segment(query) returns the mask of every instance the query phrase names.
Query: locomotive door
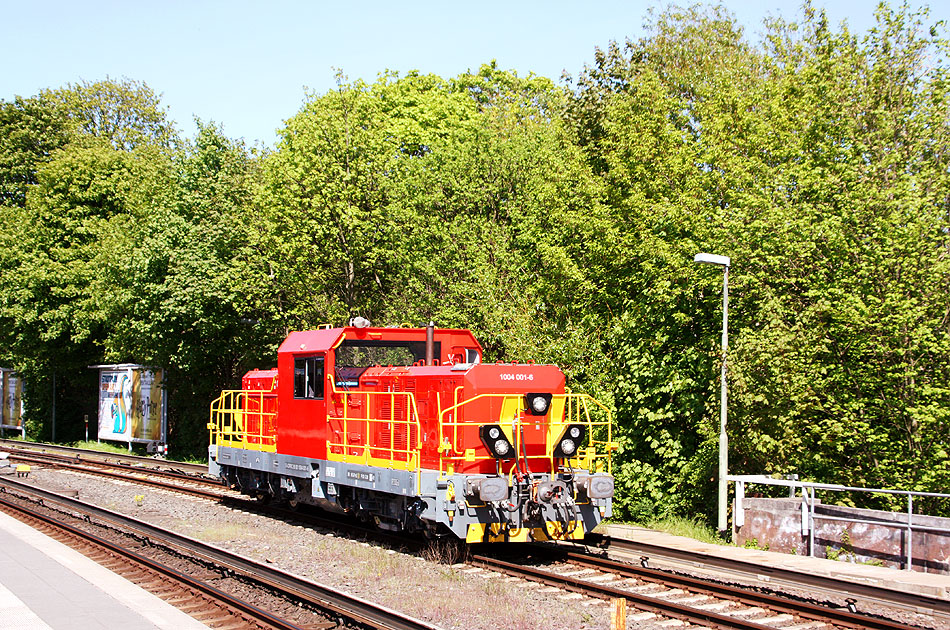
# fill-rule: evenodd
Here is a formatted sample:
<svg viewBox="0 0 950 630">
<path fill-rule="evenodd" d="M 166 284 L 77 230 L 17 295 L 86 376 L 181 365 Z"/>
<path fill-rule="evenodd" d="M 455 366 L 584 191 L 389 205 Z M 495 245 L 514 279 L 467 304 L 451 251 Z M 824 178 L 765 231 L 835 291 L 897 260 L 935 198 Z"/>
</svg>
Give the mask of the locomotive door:
<svg viewBox="0 0 950 630">
<path fill-rule="evenodd" d="M 321 354 L 307 356 L 294 356 L 292 415 L 297 426 L 297 437 L 312 444 L 322 436 L 326 413 L 325 388 L 325 356 Z"/>
</svg>

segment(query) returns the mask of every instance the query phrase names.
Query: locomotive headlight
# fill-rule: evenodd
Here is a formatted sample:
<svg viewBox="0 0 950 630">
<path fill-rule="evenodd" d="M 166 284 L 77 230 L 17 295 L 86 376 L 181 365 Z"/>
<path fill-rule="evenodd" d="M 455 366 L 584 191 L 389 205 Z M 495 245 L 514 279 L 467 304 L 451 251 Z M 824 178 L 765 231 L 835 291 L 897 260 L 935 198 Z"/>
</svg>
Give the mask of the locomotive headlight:
<svg viewBox="0 0 950 630">
<path fill-rule="evenodd" d="M 576 456 L 578 449 L 586 438 L 586 427 L 581 424 L 570 424 L 562 432 L 555 443 L 556 445 L 553 451 L 553 456 L 557 458 L 570 458 Z"/>
<path fill-rule="evenodd" d="M 552 398 L 552 394 L 548 393 L 527 393 L 525 396 L 525 406 L 527 411 L 532 415 L 545 415 L 548 411 L 550 407 Z"/>
<path fill-rule="evenodd" d="M 531 399 L 531 407 L 533 411 L 539 414 L 545 413 L 548 407 L 548 402 L 541 396 L 536 396 Z"/>
<path fill-rule="evenodd" d="M 514 457 L 514 448 L 499 425 L 483 425 L 479 427 L 479 436 L 484 446 L 491 456 L 497 459 L 506 460 L 510 459 Z"/>
</svg>

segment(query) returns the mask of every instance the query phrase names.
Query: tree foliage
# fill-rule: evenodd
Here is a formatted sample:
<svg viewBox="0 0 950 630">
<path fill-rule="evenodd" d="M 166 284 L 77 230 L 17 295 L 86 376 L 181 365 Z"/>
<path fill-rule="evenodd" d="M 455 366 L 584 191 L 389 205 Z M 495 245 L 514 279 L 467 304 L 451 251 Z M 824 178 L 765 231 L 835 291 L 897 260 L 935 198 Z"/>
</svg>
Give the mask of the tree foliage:
<svg viewBox="0 0 950 630">
<path fill-rule="evenodd" d="M 452 82 L 426 75 L 386 75 L 373 85 L 344 83 L 328 94 L 310 97 L 301 112 L 289 121 L 276 150 L 264 163 L 264 185 L 257 200 L 262 212 L 261 250 L 269 253 L 259 276 L 274 292 L 264 298 L 280 322 L 313 325 L 361 314 L 381 323 L 396 324 L 437 320 L 442 325 L 467 325 L 477 330 L 494 355 L 550 358 L 554 345 L 562 345 L 554 331 L 579 333 L 590 286 L 581 264 L 590 254 L 583 244 L 593 242 L 600 191 L 563 126 L 546 112 L 565 97 L 538 77 L 523 78 L 487 65 L 474 75 L 464 75 Z M 566 344 L 559 352 L 578 354 Z"/>
<path fill-rule="evenodd" d="M 41 164 L 50 159 L 51 154 L 68 142 L 68 126 L 62 112 L 54 102 L 42 97 L 25 98 L 17 97 L 11 102 L 0 102 L 0 203 L 6 206 L 25 206 L 27 189 L 37 183 L 36 172 Z"/>
<path fill-rule="evenodd" d="M 144 83 L 128 79 L 116 80 L 108 79 L 94 82 L 84 81 L 75 84 L 68 84 L 62 88 L 43 92 L 42 97 L 60 106 L 61 110 L 80 135 L 105 140 L 118 150 L 130 150 L 145 145 L 169 146 L 177 136 L 173 123 L 169 120 L 157 94 Z"/>
<path fill-rule="evenodd" d="M 202 451 L 206 406 L 217 389 L 235 386 L 244 369 L 269 362 L 285 330 L 341 323 L 358 314 L 385 325 L 428 322 L 473 328 L 492 359 L 556 362 L 565 368 L 575 389 L 591 390 L 614 406 L 622 449 L 616 459 L 620 515 L 709 514 L 717 456 L 721 271 L 693 264 L 693 254 L 704 250 L 730 256 L 729 424 L 731 473 L 790 473 L 820 481 L 938 491 L 950 485 L 950 308 L 950 213 L 950 124 L 945 36 L 925 11 L 879 7 L 874 29 L 855 35 L 806 3 L 797 22 L 767 21 L 762 41 L 751 41 L 723 7 L 696 5 L 649 12 L 644 37 L 595 50 L 591 64 L 567 87 L 490 64 L 455 77 L 385 73 L 372 83 L 339 77 L 335 90 L 307 95 L 300 110 L 287 120 L 276 147 L 259 155 L 199 120 L 194 139 L 182 140 L 150 87 L 133 80 L 85 82 L 0 104 L 0 359 L 28 376 L 32 430 L 49 434 L 54 374 L 63 414 L 94 413 L 94 375 L 86 365 L 130 360 L 169 367 L 173 440 L 183 450 Z"/>
<path fill-rule="evenodd" d="M 628 447 L 620 476 L 630 494 L 629 510 L 699 512 L 710 493 L 718 415 L 716 372 L 721 275 L 690 264 L 692 253 L 709 250 L 733 257 L 730 372 L 731 471 L 735 473 L 788 472 L 849 484 L 937 490 L 946 486 L 947 370 L 947 121 L 944 41 L 923 26 L 926 16 L 880 8 L 877 27 L 860 40 L 844 28 L 835 33 L 822 13 L 806 5 L 801 23 L 771 22 L 763 50 L 748 46 L 732 19 L 717 8 L 674 9 L 654 17 L 647 38 L 598 52 L 595 64 L 579 78 L 570 114 L 593 167 L 608 181 L 611 206 L 630 225 L 627 264 L 615 274 L 624 315 L 615 322 L 618 365 L 624 365 L 617 404 Z"/>
</svg>

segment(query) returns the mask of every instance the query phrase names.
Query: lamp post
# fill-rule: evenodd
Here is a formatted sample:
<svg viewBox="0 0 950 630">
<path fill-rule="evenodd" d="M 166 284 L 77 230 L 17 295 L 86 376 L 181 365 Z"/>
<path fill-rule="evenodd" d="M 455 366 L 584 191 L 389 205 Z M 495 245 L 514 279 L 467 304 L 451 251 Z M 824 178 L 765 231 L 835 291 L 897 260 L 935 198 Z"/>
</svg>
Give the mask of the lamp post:
<svg viewBox="0 0 950 630">
<path fill-rule="evenodd" d="M 726 374 L 728 342 L 728 282 L 730 263 L 730 257 L 706 253 L 695 254 L 694 262 L 717 265 L 723 267 L 724 272 L 723 281 L 723 308 L 722 331 L 720 428 L 719 443 L 718 515 L 718 529 L 721 534 L 727 531 L 727 510 L 728 492 L 727 485 L 728 463 L 728 441 L 726 432 L 727 416 L 727 381 Z"/>
</svg>

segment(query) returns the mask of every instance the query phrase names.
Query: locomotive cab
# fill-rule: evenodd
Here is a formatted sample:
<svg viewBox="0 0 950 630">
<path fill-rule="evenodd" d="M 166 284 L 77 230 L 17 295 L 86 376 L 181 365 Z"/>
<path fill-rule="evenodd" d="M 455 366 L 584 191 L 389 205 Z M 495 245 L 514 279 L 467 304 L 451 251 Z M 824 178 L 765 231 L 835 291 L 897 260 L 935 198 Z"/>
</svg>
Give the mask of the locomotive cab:
<svg viewBox="0 0 950 630">
<path fill-rule="evenodd" d="M 554 365 L 483 363 L 481 347 L 468 330 L 436 328 L 351 327 L 291 333 L 279 348 L 277 370 L 249 372 L 240 391 L 224 392 L 211 406 L 210 468 L 234 487 L 250 495 L 263 495 L 359 514 L 387 529 L 450 534 L 470 542 L 579 539 L 610 513 L 613 479 L 610 473 L 611 423 L 609 410 L 591 397 L 566 391 L 564 374 Z"/>
</svg>

